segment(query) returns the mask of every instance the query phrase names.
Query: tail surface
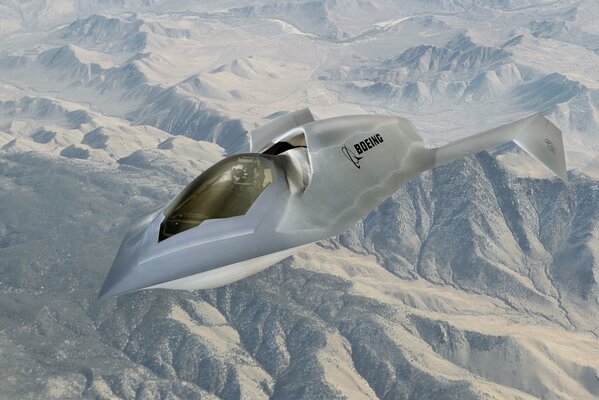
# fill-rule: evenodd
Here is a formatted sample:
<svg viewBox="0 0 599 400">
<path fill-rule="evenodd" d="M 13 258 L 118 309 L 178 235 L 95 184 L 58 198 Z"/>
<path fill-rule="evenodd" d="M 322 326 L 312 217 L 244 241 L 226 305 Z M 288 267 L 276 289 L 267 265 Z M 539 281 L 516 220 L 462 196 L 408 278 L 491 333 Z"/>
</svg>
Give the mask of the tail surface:
<svg viewBox="0 0 599 400">
<path fill-rule="evenodd" d="M 508 142 L 513 141 L 535 159 L 558 176 L 567 183 L 567 176 L 564 149 L 561 131 L 547 119 L 541 115 L 537 114 L 454 142 L 439 148 L 435 149 L 435 167 L 441 166 L 468 156 Z"/>
</svg>

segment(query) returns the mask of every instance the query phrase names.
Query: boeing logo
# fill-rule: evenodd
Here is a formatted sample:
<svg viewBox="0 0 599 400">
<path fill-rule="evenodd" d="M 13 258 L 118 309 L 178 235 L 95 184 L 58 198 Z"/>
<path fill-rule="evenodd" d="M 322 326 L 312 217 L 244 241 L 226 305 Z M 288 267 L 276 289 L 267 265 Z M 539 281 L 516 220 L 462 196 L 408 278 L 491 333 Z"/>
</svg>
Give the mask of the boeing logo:
<svg viewBox="0 0 599 400">
<path fill-rule="evenodd" d="M 555 151 L 555 147 L 553 143 L 549 138 L 545 138 L 545 143 L 547 148 L 551 153 L 555 154 L 556 150 Z"/>
<path fill-rule="evenodd" d="M 379 134 L 375 134 L 353 145 L 356 153 L 345 145 L 343 145 L 341 150 L 346 157 L 360 170 L 360 160 L 364 158 L 364 156 L 357 156 L 362 154 L 376 146 L 384 142 L 383 137 Z"/>
<path fill-rule="evenodd" d="M 364 157 L 359 157 L 355 155 L 355 153 L 350 150 L 346 145 L 342 146 L 342 151 L 345 156 L 359 169 L 360 169 L 360 160 Z"/>
</svg>

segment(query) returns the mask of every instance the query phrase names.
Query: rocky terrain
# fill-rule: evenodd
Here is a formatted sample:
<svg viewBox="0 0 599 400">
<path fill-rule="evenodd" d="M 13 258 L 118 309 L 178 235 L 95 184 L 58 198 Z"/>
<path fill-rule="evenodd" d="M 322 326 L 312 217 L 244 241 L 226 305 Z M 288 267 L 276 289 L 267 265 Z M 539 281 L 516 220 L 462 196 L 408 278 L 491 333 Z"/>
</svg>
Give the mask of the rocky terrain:
<svg viewBox="0 0 599 400">
<path fill-rule="evenodd" d="M 595 23 L 599 9 L 592 1 L 497 0 L 486 4 L 462 0 L 394 3 L 381 0 L 259 2 L 107 1 L 14 2 L 0 0 L 0 356 L 0 398 L 15 399 L 590 399 L 599 398 L 599 297 L 598 278 L 599 186 L 596 157 L 599 123 L 599 32 Z M 345 234 L 313 245 L 258 275 L 217 290 L 186 292 L 152 290 L 98 302 L 97 293 L 131 218 L 165 204 L 196 175 L 227 154 L 247 150 L 247 131 L 284 112 L 309 106 L 317 117 L 369 112 L 401 115 L 412 119 L 430 144 L 441 144 L 540 111 L 564 131 L 570 182 L 566 186 L 512 145 L 420 175 Z"/>
</svg>

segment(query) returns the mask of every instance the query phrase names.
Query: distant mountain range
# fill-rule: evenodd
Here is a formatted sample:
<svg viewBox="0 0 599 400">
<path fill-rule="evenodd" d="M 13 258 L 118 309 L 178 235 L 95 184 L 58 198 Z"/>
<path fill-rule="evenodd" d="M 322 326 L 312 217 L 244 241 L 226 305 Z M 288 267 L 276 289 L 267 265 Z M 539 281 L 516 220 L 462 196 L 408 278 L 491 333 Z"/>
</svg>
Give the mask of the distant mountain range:
<svg viewBox="0 0 599 400">
<path fill-rule="evenodd" d="M 0 367 L 0 399 L 427 399 L 594 399 L 599 397 L 599 211 L 598 150 L 599 118 L 599 7 L 592 1 L 477 1 L 447 0 L 394 2 L 382 0 L 318 0 L 275 2 L 102 1 L 0 1 Z M 195 292 L 143 291 L 100 302 L 95 297 L 131 218 L 166 204 L 185 184 L 225 155 L 249 150 L 247 131 L 287 111 L 309 106 L 318 118 L 357 113 L 395 114 L 411 118 L 430 144 L 441 144 L 540 111 L 564 131 L 570 182 L 566 186 L 510 145 L 435 170 L 416 178 L 348 232 L 315 245 L 257 275 L 221 289 Z"/>
</svg>

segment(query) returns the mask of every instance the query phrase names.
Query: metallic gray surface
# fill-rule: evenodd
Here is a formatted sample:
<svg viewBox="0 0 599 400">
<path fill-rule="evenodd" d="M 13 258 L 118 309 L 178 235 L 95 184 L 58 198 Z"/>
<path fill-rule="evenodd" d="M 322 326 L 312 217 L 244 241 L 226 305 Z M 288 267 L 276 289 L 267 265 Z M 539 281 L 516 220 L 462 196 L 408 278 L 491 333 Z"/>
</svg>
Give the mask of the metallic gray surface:
<svg viewBox="0 0 599 400">
<path fill-rule="evenodd" d="M 151 221 L 147 216 L 137 224 L 136 228 L 130 230 L 123 241 L 99 296 L 101 297 L 124 293 L 183 277 L 269 253 L 268 249 L 277 249 L 277 245 L 271 241 L 271 246 L 266 246 L 256 239 L 262 235 L 254 235 L 258 230 L 262 231 L 265 218 L 269 217 L 270 206 L 277 203 L 281 197 L 288 194 L 286 182 L 282 173 L 279 178 L 268 187 L 245 215 L 233 218 L 208 220 L 197 227 L 180 233 L 168 239 L 158 242 L 158 232 L 164 215 L 161 209 Z"/>
<path fill-rule="evenodd" d="M 340 234 L 366 215 L 385 199 L 416 175 L 435 166 L 437 149 L 427 149 L 411 122 L 401 117 L 364 115 L 341 117 L 311 122 L 292 129 L 303 131 L 307 142 L 307 152 L 297 152 L 294 156 L 308 157 L 300 162 L 304 174 L 312 172 L 309 179 L 302 178 L 301 190 L 291 189 L 297 186 L 298 176 L 293 163 L 284 154 L 274 158 L 279 170 L 277 178 L 260 196 L 245 215 L 224 219 L 209 219 L 197 226 L 158 243 L 159 228 L 164 216 L 162 210 L 140 218 L 133 223 L 123 242 L 100 294 L 104 297 L 146 288 L 189 277 L 249 260 L 254 260 Z M 376 135 L 383 141 L 377 144 L 370 140 L 368 148 L 357 155 L 356 144 Z M 272 129 L 261 139 L 277 137 L 277 129 Z M 223 279 L 223 285 L 235 280 Z"/>
<path fill-rule="evenodd" d="M 257 128 L 250 133 L 250 151 L 254 153 L 260 153 L 266 150 L 278 141 L 278 136 L 294 128 L 313 121 L 315 120 L 308 108 L 303 109 L 288 113 L 281 117 L 273 120 L 267 124 Z"/>
<path fill-rule="evenodd" d="M 126 236 L 100 293 L 100 298 L 133 291 L 310 243 L 342 232 L 373 209 L 379 203 L 415 174 L 430 167 L 434 161 L 432 152 L 425 149 L 421 139 L 407 120 L 384 116 L 350 116 L 312 122 L 303 126 L 308 142 L 308 151 L 312 172 L 310 182 L 305 192 L 292 193 L 289 189 L 283 173 L 262 194 L 245 215 L 233 218 L 208 220 L 196 227 L 158 243 L 158 230 L 163 218 L 162 211 L 140 219 Z M 366 154 L 359 170 L 346 157 L 340 149 L 345 144 L 371 135 L 377 131 L 386 141 Z M 281 168 L 289 163 L 281 163 Z"/>
</svg>

